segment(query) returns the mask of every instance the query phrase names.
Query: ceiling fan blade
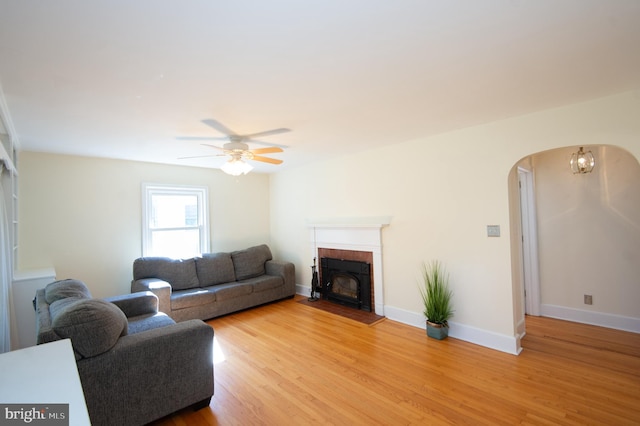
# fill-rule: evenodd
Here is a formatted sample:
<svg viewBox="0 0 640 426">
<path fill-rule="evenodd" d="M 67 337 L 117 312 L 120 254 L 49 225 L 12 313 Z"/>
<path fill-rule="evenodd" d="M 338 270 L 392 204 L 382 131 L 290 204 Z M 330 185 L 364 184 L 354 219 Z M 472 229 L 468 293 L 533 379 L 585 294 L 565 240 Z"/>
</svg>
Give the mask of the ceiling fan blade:
<svg viewBox="0 0 640 426">
<path fill-rule="evenodd" d="M 252 160 L 268 163 L 275 164 L 280 164 L 284 161 L 278 159 L 274 159 L 266 157 L 260 156 L 253 156 Z"/>
<path fill-rule="evenodd" d="M 252 143 L 261 145 L 265 145 L 271 147 L 277 147 L 282 149 L 286 149 L 289 148 L 288 146 L 274 143 L 261 141 L 250 139 L 244 139 L 245 144 L 246 143 Z"/>
<path fill-rule="evenodd" d="M 213 128 L 221 133 L 226 135 L 229 136 L 237 136 L 237 134 L 219 122 L 213 119 L 203 119 L 202 122 Z"/>
<path fill-rule="evenodd" d="M 181 140 L 212 140 L 227 141 L 230 139 L 227 137 L 216 137 L 196 136 L 178 136 L 180 137 L 176 137 L 176 139 Z"/>
<path fill-rule="evenodd" d="M 211 157 L 223 156 L 226 154 L 213 154 L 211 155 L 206 155 L 192 156 L 182 157 L 178 157 L 179 160 L 186 159 L 200 158 Z"/>
<path fill-rule="evenodd" d="M 291 130 L 287 128 L 279 128 L 277 129 L 276 129 L 265 131 L 250 134 L 242 135 L 238 135 L 240 136 L 244 139 L 248 139 L 253 137 L 257 137 L 266 136 L 290 132 Z"/>
<path fill-rule="evenodd" d="M 264 148 L 254 149 L 250 150 L 251 153 L 256 154 L 260 154 L 277 153 L 282 152 L 284 151 L 280 148 L 276 147 L 267 147 L 269 148 Z"/>
<path fill-rule="evenodd" d="M 209 144 L 201 144 L 201 145 L 217 149 L 222 151 L 226 151 L 225 150 L 224 148 Z"/>
</svg>

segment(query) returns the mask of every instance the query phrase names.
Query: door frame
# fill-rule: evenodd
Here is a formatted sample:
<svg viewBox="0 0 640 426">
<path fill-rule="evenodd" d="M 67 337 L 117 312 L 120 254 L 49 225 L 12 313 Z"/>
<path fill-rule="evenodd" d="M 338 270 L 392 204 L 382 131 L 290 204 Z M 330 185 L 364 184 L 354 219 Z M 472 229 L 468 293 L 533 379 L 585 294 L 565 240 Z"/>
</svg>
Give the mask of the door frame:
<svg viewBox="0 0 640 426">
<path fill-rule="evenodd" d="M 539 273 L 536 207 L 533 172 L 522 167 L 518 167 L 518 172 L 521 225 L 522 234 L 521 241 L 522 270 L 525 298 L 525 313 L 529 315 L 540 316 L 541 295 Z"/>
</svg>

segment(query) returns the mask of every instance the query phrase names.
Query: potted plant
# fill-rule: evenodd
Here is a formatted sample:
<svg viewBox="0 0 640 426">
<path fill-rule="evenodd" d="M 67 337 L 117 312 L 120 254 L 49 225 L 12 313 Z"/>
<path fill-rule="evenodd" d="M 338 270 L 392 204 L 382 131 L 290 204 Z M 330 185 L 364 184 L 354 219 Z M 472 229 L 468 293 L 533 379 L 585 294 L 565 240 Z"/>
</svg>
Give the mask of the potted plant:
<svg viewBox="0 0 640 426">
<path fill-rule="evenodd" d="M 424 306 L 424 312 L 427 322 L 427 336 L 442 340 L 448 336 L 448 319 L 453 315 L 452 302 L 452 292 L 449 287 L 448 280 L 448 275 L 440 262 L 436 260 L 428 264 L 423 263 L 422 274 L 423 283 L 420 289 Z"/>
</svg>

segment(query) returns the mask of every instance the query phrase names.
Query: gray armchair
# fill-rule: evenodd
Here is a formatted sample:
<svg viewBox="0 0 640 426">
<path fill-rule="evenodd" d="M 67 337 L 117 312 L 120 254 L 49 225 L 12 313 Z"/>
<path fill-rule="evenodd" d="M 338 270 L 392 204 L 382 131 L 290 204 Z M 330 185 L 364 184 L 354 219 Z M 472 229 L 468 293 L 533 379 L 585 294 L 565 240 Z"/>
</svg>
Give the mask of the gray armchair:
<svg viewBox="0 0 640 426">
<path fill-rule="evenodd" d="M 87 288 L 81 281 L 63 279 L 37 291 L 35 301 L 38 344 L 66 338 L 71 340 L 90 418 L 93 425 L 142 425 L 189 406 L 197 409 L 208 406 L 214 391 L 213 374 L 213 329 L 201 320 L 191 320 L 176 324 L 171 318 L 157 310 L 158 298 L 150 292 L 135 293 L 106 299 L 92 299 Z"/>
</svg>

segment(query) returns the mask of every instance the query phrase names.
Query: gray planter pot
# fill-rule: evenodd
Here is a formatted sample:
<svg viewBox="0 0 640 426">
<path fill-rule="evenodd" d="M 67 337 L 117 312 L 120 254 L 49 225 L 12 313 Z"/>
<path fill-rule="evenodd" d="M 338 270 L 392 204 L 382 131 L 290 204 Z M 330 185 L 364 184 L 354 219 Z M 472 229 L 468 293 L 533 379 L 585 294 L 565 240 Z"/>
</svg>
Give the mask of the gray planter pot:
<svg viewBox="0 0 640 426">
<path fill-rule="evenodd" d="M 428 336 L 435 339 L 442 340 L 448 337 L 448 330 L 449 329 L 448 325 L 437 324 L 427 321 L 427 326 L 426 331 Z"/>
</svg>

